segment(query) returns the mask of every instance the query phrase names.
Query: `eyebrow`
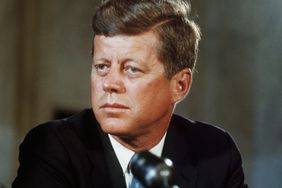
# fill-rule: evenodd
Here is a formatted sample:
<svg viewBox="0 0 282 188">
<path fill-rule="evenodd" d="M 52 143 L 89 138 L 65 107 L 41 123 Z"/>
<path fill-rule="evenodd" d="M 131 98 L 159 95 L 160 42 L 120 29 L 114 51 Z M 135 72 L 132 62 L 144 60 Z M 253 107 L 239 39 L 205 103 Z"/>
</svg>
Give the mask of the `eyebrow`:
<svg viewBox="0 0 282 188">
<path fill-rule="evenodd" d="M 118 61 L 118 64 L 120 64 L 123 63 L 121 64 L 128 62 L 135 62 L 139 64 L 141 61 L 138 59 L 128 58 L 123 59 L 122 61 Z M 111 63 L 111 61 L 109 59 L 105 58 L 97 58 L 97 60 L 94 56 L 93 61 L 94 62 L 102 62 Z"/>
<path fill-rule="evenodd" d="M 105 62 L 110 63 L 110 61 L 108 59 L 104 58 L 97 58 L 97 60 L 94 56 L 93 61 L 94 62 Z"/>
<path fill-rule="evenodd" d="M 123 62 L 133 62 L 140 63 L 140 60 L 139 59 L 127 58 L 122 61 Z"/>
</svg>

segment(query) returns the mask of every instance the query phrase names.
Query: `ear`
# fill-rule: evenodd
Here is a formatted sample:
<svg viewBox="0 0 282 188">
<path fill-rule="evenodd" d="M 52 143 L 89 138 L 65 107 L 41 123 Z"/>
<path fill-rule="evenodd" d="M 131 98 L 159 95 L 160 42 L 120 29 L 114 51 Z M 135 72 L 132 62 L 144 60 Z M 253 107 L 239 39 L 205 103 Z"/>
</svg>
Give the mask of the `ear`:
<svg viewBox="0 0 282 188">
<path fill-rule="evenodd" d="M 173 101 L 171 102 L 175 103 L 179 102 L 184 99 L 187 94 L 188 94 L 192 84 L 192 70 L 187 68 L 182 70 L 173 76 L 171 82 L 172 80 L 172 99 Z"/>
</svg>

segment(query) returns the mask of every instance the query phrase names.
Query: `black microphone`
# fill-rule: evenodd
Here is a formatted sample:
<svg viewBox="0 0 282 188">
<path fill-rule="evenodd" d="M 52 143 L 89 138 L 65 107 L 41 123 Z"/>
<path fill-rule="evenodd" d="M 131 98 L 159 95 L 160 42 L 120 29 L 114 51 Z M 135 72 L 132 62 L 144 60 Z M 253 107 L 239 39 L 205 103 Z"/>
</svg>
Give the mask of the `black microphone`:
<svg viewBox="0 0 282 188">
<path fill-rule="evenodd" d="M 145 151 L 140 153 L 136 153 L 132 158 L 130 164 L 130 168 L 133 175 L 144 187 L 149 188 L 179 188 L 178 186 L 174 184 L 174 174 L 173 165 L 172 161 L 166 158 L 160 158 L 154 155 L 147 151 Z"/>
</svg>

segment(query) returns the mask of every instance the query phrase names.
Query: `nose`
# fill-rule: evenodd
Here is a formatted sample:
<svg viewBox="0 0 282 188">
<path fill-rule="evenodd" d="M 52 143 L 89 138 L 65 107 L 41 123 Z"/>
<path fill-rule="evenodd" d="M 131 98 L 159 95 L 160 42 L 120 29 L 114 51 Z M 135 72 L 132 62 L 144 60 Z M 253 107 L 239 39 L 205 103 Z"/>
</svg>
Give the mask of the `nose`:
<svg viewBox="0 0 282 188">
<path fill-rule="evenodd" d="M 116 70 L 112 68 L 108 74 L 105 77 L 103 85 L 103 89 L 105 92 L 112 93 L 124 93 L 126 91 L 123 79 L 123 77 L 119 70 Z"/>
</svg>

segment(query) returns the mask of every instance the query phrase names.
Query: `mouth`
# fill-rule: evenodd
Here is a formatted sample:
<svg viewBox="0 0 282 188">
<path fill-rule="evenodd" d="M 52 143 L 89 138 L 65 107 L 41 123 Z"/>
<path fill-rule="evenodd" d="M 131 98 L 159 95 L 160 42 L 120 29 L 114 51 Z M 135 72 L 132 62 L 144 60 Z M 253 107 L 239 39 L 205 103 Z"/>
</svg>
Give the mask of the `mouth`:
<svg viewBox="0 0 282 188">
<path fill-rule="evenodd" d="M 129 107 L 125 105 L 117 103 L 112 103 L 114 104 L 105 103 L 107 104 L 102 104 L 104 105 L 100 106 L 100 109 L 129 109 Z"/>
</svg>

